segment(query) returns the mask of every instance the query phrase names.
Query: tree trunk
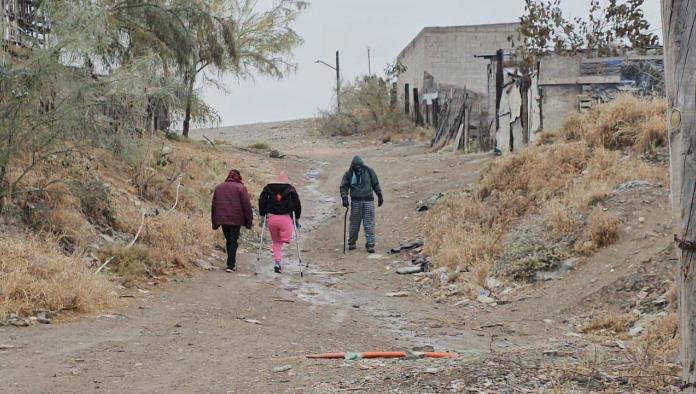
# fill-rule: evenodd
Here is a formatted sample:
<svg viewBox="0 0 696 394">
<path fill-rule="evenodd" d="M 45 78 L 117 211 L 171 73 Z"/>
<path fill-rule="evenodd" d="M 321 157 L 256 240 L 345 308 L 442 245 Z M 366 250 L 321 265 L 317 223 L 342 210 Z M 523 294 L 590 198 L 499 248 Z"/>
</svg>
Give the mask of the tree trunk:
<svg viewBox="0 0 696 394">
<path fill-rule="evenodd" d="M 662 9 L 665 49 L 666 86 L 668 102 L 668 118 L 670 153 L 671 192 L 675 237 L 677 242 L 680 268 L 676 278 L 679 292 L 679 326 L 681 342 L 682 378 L 682 388 L 684 393 L 696 393 L 696 280 L 696 272 L 692 271 L 696 253 L 696 213 L 694 206 L 696 189 L 696 48 L 691 36 L 696 29 L 696 7 L 687 0 L 662 0 Z"/>
<path fill-rule="evenodd" d="M 185 112 L 185 116 L 183 122 L 183 136 L 188 138 L 189 134 L 191 115 L 193 90 L 195 81 L 195 73 L 189 77 L 187 89 L 187 98 Z"/>
</svg>

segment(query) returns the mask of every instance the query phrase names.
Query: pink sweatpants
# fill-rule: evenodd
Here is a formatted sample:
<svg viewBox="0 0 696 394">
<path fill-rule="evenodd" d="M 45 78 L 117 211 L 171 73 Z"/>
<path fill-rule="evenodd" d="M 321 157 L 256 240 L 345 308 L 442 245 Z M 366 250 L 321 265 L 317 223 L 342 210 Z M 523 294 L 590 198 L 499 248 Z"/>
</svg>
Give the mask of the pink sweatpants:
<svg viewBox="0 0 696 394">
<path fill-rule="evenodd" d="M 282 252 L 284 245 L 291 242 L 293 234 L 293 224 L 292 217 L 288 215 L 268 215 L 267 222 L 272 241 L 272 249 L 274 256 L 274 260 L 278 262 L 282 261 Z"/>
</svg>

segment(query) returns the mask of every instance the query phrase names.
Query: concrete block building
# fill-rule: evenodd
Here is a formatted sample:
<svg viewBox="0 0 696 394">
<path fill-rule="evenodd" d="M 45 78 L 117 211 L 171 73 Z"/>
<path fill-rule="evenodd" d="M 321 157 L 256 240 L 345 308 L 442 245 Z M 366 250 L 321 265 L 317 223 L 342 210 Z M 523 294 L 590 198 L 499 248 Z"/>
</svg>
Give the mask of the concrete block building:
<svg viewBox="0 0 696 394">
<path fill-rule="evenodd" d="M 493 49 L 513 48 L 509 38 L 516 34 L 518 23 L 502 23 L 495 24 L 441 27 L 425 27 L 401 52 L 397 58 L 407 69 L 398 79 L 397 93 L 401 100 L 404 100 L 406 83 L 411 89 L 417 88 L 420 93 L 436 92 L 439 87 L 459 87 L 481 94 L 487 94 L 487 79 L 486 75 L 488 63 L 486 59 L 476 58 L 475 55 L 489 52 Z M 409 101 L 413 103 L 412 92 Z"/>
</svg>

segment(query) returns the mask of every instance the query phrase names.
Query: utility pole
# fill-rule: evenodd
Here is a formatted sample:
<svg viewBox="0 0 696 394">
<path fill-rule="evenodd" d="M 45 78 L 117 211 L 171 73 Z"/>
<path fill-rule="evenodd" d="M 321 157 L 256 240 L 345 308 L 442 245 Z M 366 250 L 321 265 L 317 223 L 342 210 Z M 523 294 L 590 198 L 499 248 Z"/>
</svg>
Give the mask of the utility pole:
<svg viewBox="0 0 696 394">
<path fill-rule="evenodd" d="M 368 46 L 367 50 L 368 64 L 368 76 L 370 76 L 372 75 L 371 70 L 371 60 L 370 53 L 370 49 Z"/>
<path fill-rule="evenodd" d="M 340 89 L 340 75 L 339 56 L 339 52 L 337 49 L 336 54 L 336 61 L 335 65 L 337 84 L 336 88 L 337 104 L 337 112 L 341 114 L 341 110 Z"/>
<path fill-rule="evenodd" d="M 316 60 L 315 63 L 319 63 L 324 65 L 336 71 L 336 88 L 337 108 L 337 112 L 340 113 L 341 111 L 340 88 L 340 71 L 339 56 L 339 52 L 337 49 L 336 54 L 335 67 L 321 60 Z"/>
<path fill-rule="evenodd" d="M 690 40 L 691 34 L 696 28 L 696 7 L 688 0 L 661 0 L 665 56 L 666 89 L 668 102 L 668 124 L 670 147 L 670 163 L 671 193 L 675 238 L 680 262 L 677 277 L 679 308 L 680 351 L 682 366 L 682 393 L 696 394 L 696 265 L 696 152 L 693 147 L 696 142 L 696 53 L 695 44 Z"/>
</svg>

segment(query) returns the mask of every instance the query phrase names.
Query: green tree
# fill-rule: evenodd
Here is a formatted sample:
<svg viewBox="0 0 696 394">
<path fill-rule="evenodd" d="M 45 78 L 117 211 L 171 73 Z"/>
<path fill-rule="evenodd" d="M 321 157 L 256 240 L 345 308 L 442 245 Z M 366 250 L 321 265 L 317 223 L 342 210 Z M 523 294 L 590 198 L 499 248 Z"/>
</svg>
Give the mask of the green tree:
<svg viewBox="0 0 696 394">
<path fill-rule="evenodd" d="M 254 73 L 280 78 L 294 66 L 290 61 L 291 51 L 303 41 L 292 27 L 298 15 L 307 5 L 305 1 L 291 0 L 280 0 L 271 10 L 257 11 L 257 2 L 253 0 L 213 0 L 203 8 L 204 12 L 185 14 L 184 22 L 195 38 L 189 61 L 182 64 L 183 79 L 186 87 L 186 102 L 183 123 L 183 135 L 188 136 L 192 114 L 195 85 L 200 74 L 211 68 L 218 75 L 229 73 L 241 79 L 253 77 Z M 216 83 L 219 88 L 226 88 L 223 84 Z M 206 82 L 216 82 L 208 78 Z"/>
<path fill-rule="evenodd" d="M 645 0 L 610 0 L 603 6 L 599 0 L 590 0 L 588 18 L 567 19 L 561 8 L 562 0 L 525 0 L 525 12 L 520 19 L 519 34 L 526 50 L 536 57 L 542 56 L 552 51 L 559 54 L 571 54 L 583 51 L 600 55 L 616 55 L 627 49 L 643 51 L 651 46 L 657 45 L 659 41 L 657 36 L 651 32 L 649 23 L 645 18 L 642 8 Z"/>
</svg>

